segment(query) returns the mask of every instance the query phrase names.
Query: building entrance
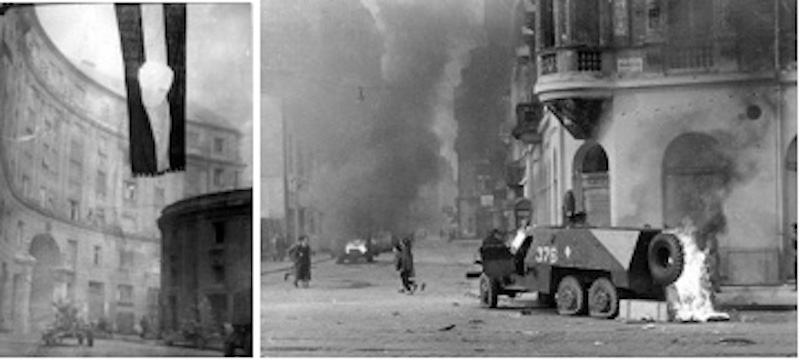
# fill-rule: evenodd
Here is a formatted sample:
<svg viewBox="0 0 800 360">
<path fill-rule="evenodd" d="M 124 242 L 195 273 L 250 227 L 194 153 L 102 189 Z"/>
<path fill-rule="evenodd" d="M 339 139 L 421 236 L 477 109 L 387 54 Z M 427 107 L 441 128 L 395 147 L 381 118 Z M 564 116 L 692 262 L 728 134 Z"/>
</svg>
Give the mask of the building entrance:
<svg viewBox="0 0 800 360">
<path fill-rule="evenodd" d="M 586 213 L 586 222 L 593 226 L 611 226 L 608 163 L 608 158 L 602 146 L 594 142 L 587 142 L 576 152 L 574 167 L 575 177 L 573 181 L 575 185 L 577 197 L 576 201 L 582 211 Z"/>
<path fill-rule="evenodd" d="M 718 141 L 709 135 L 697 133 L 686 133 L 673 140 L 666 149 L 663 162 L 663 214 L 665 227 L 678 227 L 688 220 L 696 227 L 698 246 L 702 249 L 710 248 L 712 260 L 715 264 L 712 268 L 712 283 L 719 285 L 720 279 L 724 277 L 720 270 L 718 234 L 726 231 L 726 221 L 723 209 L 723 201 L 728 189 L 729 176 L 727 174 L 731 167 L 729 159 L 720 151 Z"/>
<path fill-rule="evenodd" d="M 61 267 L 61 253 L 54 239 L 49 234 L 41 234 L 34 237 L 30 247 L 30 253 L 36 260 L 32 271 L 30 299 L 30 329 L 35 332 L 41 331 L 55 320 L 55 311 L 52 303 L 56 300 L 57 276 L 56 269 Z"/>
</svg>

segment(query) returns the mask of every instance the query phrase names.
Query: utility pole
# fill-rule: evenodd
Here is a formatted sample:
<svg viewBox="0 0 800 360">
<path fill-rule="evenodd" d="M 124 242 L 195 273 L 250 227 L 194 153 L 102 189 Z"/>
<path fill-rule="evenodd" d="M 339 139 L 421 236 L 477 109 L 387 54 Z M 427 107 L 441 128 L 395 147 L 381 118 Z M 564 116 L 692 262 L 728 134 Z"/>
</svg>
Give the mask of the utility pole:
<svg viewBox="0 0 800 360">
<path fill-rule="evenodd" d="M 281 110 L 280 114 L 281 118 L 282 148 L 282 161 L 283 181 L 284 215 L 284 233 L 288 242 L 291 238 L 290 229 L 290 206 L 289 195 L 290 197 L 289 180 L 288 151 L 289 151 L 287 123 L 286 119 L 288 110 L 285 100 L 281 96 L 280 101 Z"/>
</svg>

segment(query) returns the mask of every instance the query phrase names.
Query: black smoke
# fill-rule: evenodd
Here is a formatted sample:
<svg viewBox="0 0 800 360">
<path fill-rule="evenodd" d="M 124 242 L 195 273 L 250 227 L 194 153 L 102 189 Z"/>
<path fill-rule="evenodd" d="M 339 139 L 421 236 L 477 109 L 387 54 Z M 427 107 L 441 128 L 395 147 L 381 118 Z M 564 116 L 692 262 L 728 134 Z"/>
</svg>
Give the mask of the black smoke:
<svg viewBox="0 0 800 360">
<path fill-rule="evenodd" d="M 318 30 L 321 35 L 320 53 L 316 55 L 316 76 L 325 79 L 323 84 L 307 98 L 304 127 L 312 136 L 318 160 L 312 196 L 324 213 L 326 232 L 348 236 L 383 230 L 399 233 L 427 227 L 431 228 L 441 213 L 432 194 L 421 190 L 437 183 L 445 172 L 446 161 L 440 154 L 441 141 L 433 131 L 436 100 L 450 55 L 452 32 L 461 29 L 467 15 L 463 1 L 378 2 L 375 17 L 359 1 L 336 1 L 334 6 L 327 6 Z"/>
</svg>

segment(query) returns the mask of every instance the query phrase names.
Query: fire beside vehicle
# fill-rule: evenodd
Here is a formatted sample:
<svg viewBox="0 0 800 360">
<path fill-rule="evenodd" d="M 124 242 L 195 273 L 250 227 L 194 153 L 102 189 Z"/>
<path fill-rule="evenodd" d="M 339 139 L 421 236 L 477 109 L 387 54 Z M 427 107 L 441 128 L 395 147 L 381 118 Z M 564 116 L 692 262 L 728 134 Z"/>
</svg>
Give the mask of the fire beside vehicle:
<svg viewBox="0 0 800 360">
<path fill-rule="evenodd" d="M 367 262 L 373 262 L 374 258 L 377 254 L 372 250 L 371 242 L 363 239 L 356 239 L 347 242 L 344 246 L 342 253 L 341 252 L 337 259 L 337 263 L 354 262 L 363 257 Z"/>
<path fill-rule="evenodd" d="M 479 277 L 480 302 L 484 307 L 495 308 L 497 304 L 499 295 L 515 296 L 523 292 L 537 292 L 539 301 L 555 307 L 560 315 L 588 315 L 599 318 L 615 318 L 619 309 L 619 300 L 629 298 L 663 300 L 665 296 L 665 287 L 677 280 L 683 269 L 683 250 L 676 236 L 654 229 L 614 228 L 571 228 L 537 227 L 528 231 L 524 242 L 514 255 L 503 243 L 496 246 L 481 246 L 478 262 L 481 266 L 481 271 L 467 273 L 470 278 Z"/>
</svg>

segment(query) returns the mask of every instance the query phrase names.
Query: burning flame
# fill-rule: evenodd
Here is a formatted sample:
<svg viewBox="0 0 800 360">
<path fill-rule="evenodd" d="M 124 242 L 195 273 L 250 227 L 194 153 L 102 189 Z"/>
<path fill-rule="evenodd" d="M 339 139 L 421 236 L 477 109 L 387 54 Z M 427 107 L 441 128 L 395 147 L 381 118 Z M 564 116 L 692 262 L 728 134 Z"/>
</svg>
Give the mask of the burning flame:
<svg viewBox="0 0 800 360">
<path fill-rule="evenodd" d="M 682 227 L 664 232 L 677 236 L 683 247 L 684 255 L 684 268 L 679 278 L 667 287 L 667 300 L 669 307 L 672 311 L 674 321 L 691 322 L 695 321 L 704 322 L 711 320 L 729 320 L 730 316 L 726 313 L 715 311 L 712 296 L 712 287 L 708 262 L 709 249 L 702 250 L 698 247 L 696 239 L 696 229 L 689 220 L 685 220 Z"/>
</svg>

